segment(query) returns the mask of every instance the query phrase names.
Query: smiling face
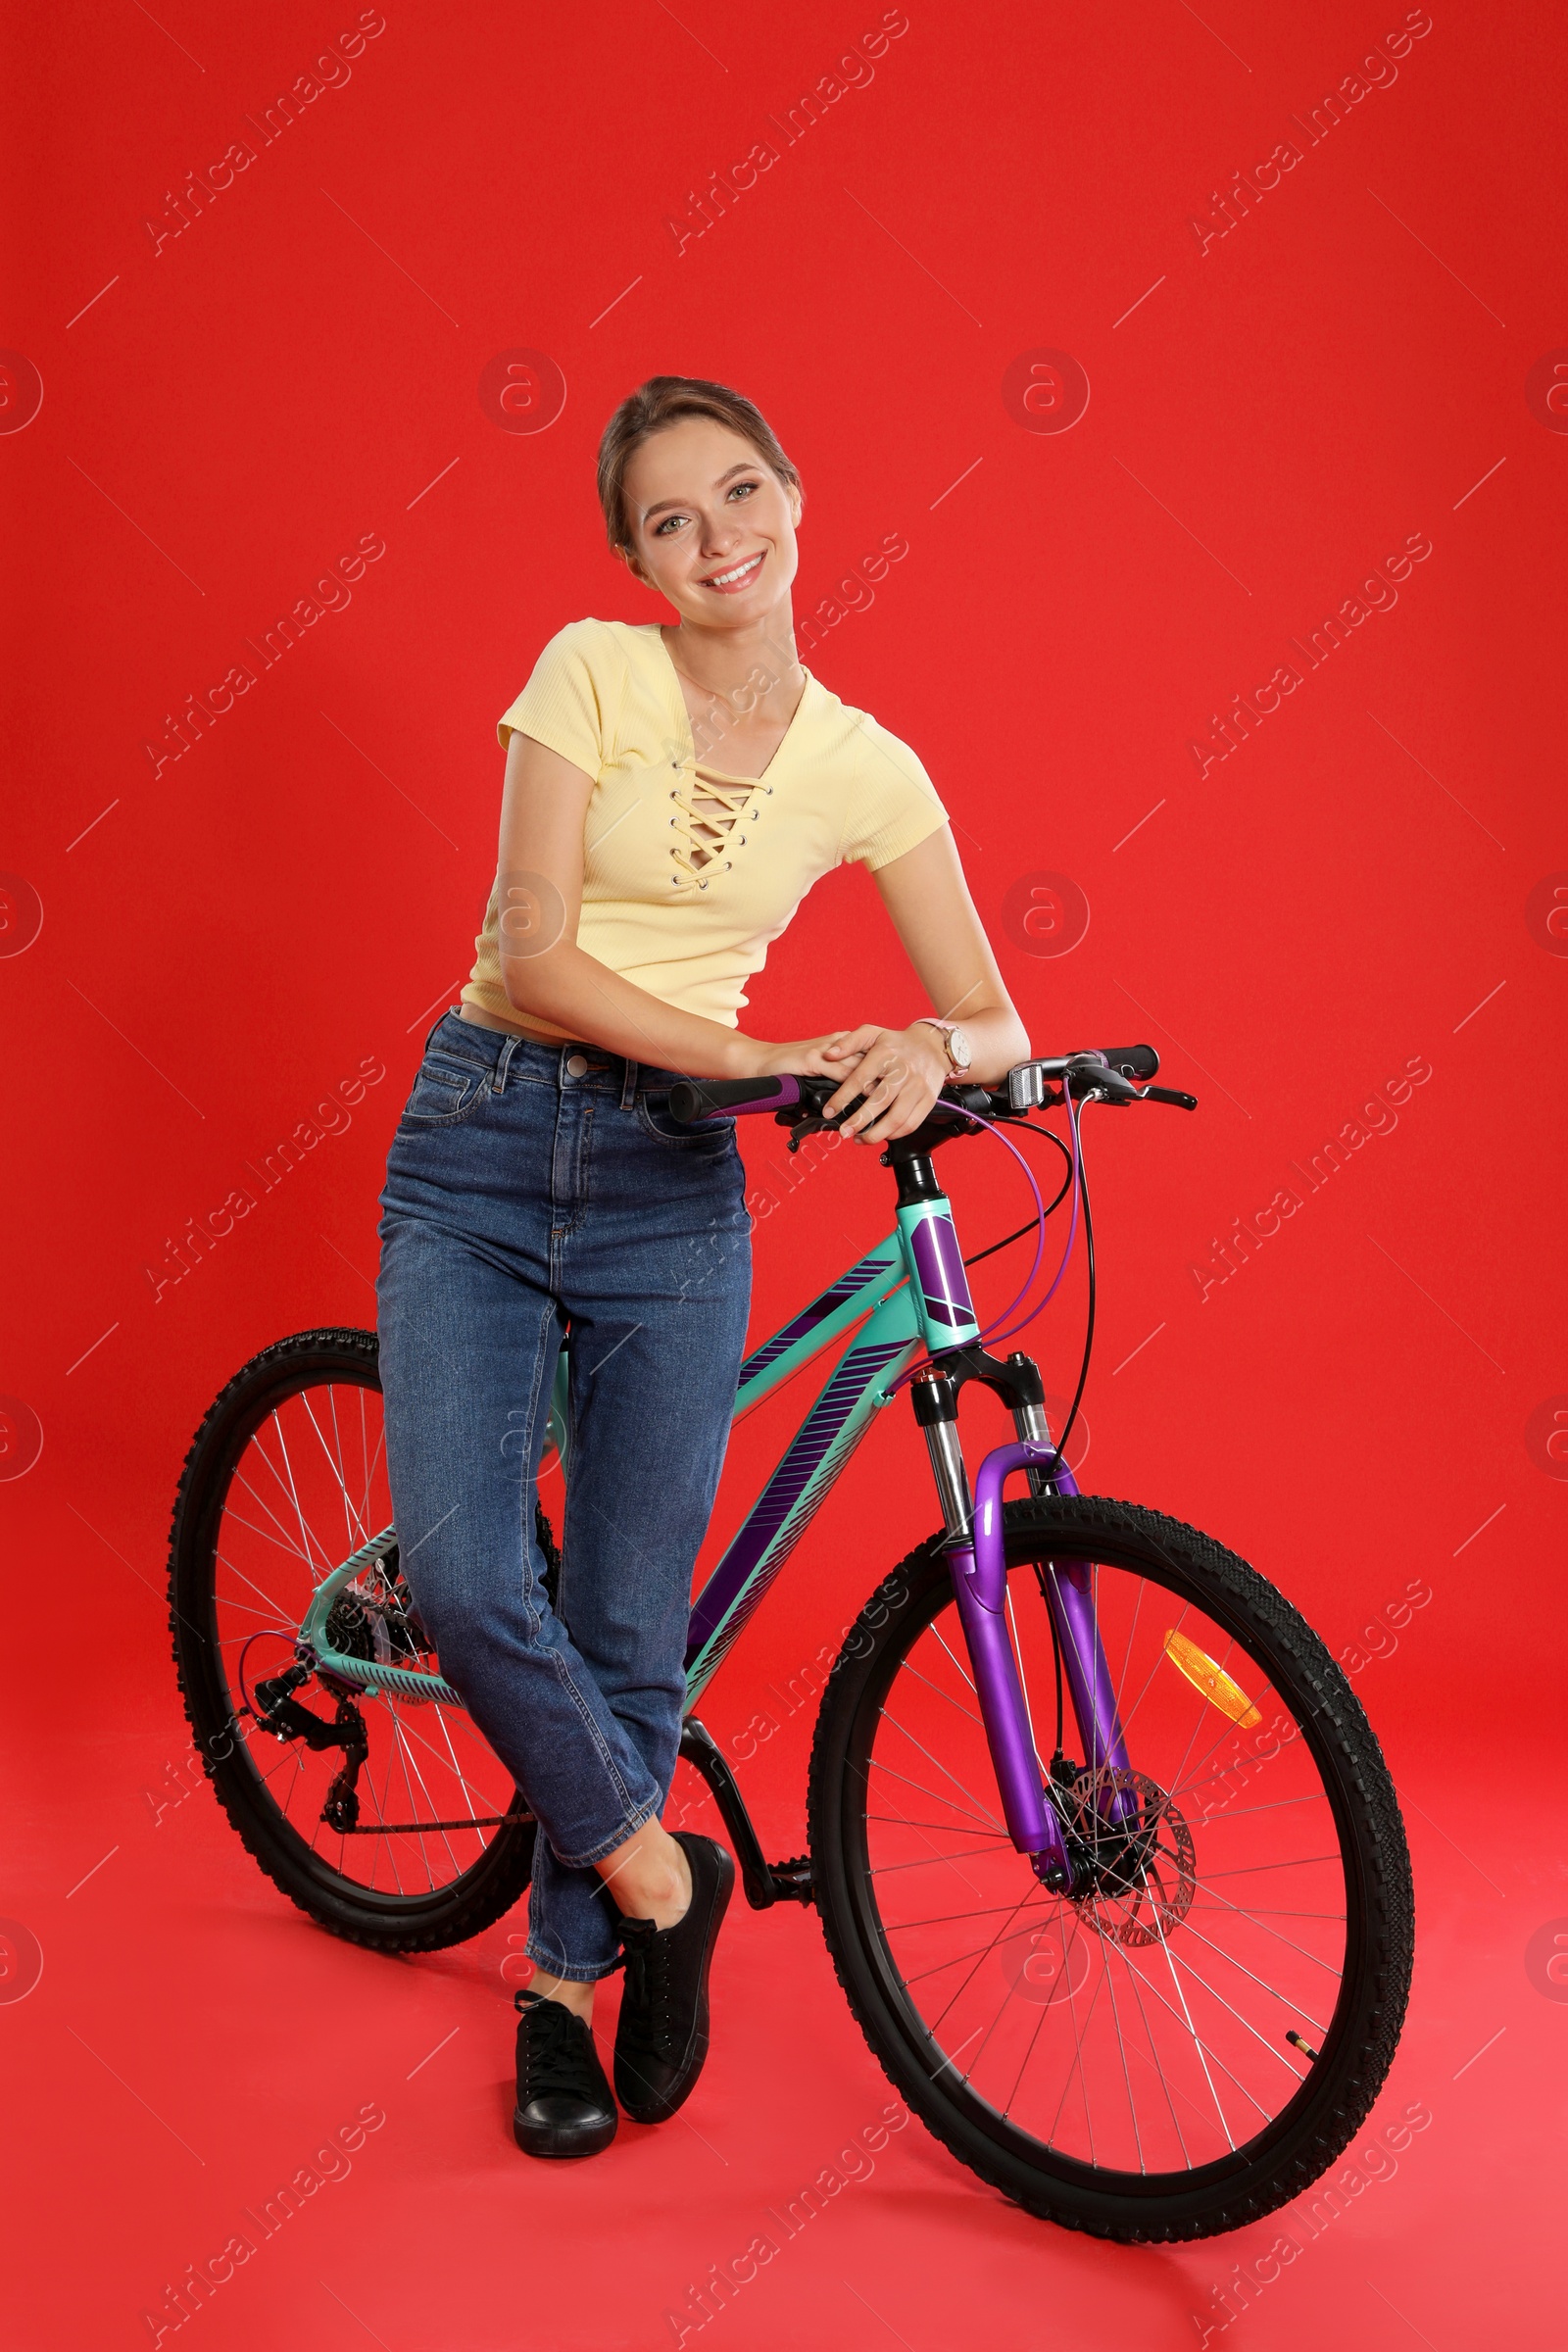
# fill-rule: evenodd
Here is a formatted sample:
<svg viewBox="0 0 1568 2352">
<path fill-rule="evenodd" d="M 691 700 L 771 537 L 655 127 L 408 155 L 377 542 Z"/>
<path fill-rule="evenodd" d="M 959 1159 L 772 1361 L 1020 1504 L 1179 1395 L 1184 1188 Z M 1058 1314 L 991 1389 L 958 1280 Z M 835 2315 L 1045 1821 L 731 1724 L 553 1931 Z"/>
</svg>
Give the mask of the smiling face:
<svg viewBox="0 0 1568 2352">
<path fill-rule="evenodd" d="M 794 581 L 798 561 L 796 530 L 802 508 L 801 494 L 781 482 L 745 438 L 712 418 L 692 416 L 662 428 L 639 445 L 628 464 L 624 481 L 625 509 L 633 537 L 625 555 L 632 573 L 664 596 L 685 622 L 707 629 L 737 628 L 757 623 L 774 612 Z"/>
</svg>

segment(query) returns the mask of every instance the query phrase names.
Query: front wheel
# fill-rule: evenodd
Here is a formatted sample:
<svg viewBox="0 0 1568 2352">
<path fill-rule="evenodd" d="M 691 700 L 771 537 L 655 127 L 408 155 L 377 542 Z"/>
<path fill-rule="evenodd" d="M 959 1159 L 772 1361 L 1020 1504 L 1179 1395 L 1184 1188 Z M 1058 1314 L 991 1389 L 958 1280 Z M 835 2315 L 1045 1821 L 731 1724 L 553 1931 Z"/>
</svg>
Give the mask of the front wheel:
<svg viewBox="0 0 1568 2352">
<path fill-rule="evenodd" d="M 1049 1892 L 1007 1838 L 941 1538 L 920 1546 L 879 1589 L 850 1633 L 825 1690 L 810 1762 L 810 1841 L 825 1936 L 844 1989 L 875 2054 L 911 2108 L 964 2165 L 1033 2213 L 1129 2242 L 1193 2238 L 1241 2227 L 1295 2197 L 1334 2161 L 1363 2123 L 1389 2069 L 1405 2008 L 1412 1961 L 1413 1897 L 1403 1830 L 1383 1754 L 1346 1679 L 1300 1615 L 1246 1563 L 1192 1529 L 1136 1505 L 1083 1496 L 1019 1500 L 1004 1506 L 1009 1619 L 1042 1772 L 1051 1778 L 1076 1864 L 1072 1895 Z M 1049 1582 L 1066 1567 L 1086 1568 L 1126 1741 L 1128 1769 L 1088 1769 L 1054 1645 Z"/>
</svg>

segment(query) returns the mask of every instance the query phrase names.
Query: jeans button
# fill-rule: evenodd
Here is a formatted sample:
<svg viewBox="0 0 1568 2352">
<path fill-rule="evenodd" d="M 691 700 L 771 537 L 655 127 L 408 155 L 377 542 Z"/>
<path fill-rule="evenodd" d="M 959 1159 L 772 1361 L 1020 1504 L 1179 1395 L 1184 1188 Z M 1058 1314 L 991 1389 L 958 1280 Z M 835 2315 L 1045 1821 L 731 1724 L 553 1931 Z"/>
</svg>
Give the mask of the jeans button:
<svg viewBox="0 0 1568 2352">
<path fill-rule="evenodd" d="M 567 1074 L 575 1079 L 580 1079 L 587 1073 L 589 1066 L 587 1059 L 582 1054 L 574 1054 L 566 1059 L 565 1067 Z"/>
</svg>

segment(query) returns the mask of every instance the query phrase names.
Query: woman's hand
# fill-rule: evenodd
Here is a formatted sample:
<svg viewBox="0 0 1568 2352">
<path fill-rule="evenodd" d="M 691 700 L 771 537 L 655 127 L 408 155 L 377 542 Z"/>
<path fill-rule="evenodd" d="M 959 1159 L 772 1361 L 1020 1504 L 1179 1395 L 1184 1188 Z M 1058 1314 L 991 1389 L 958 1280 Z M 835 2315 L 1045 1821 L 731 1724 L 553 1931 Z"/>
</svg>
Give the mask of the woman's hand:
<svg viewBox="0 0 1568 2352">
<path fill-rule="evenodd" d="M 747 1040 L 746 1068 L 737 1074 L 748 1076 L 794 1075 L 835 1079 L 843 1077 L 849 1064 L 842 1058 L 829 1059 L 829 1054 L 838 1054 L 851 1032 L 841 1029 L 815 1038 L 778 1044 Z"/>
<path fill-rule="evenodd" d="M 869 1023 L 820 1042 L 827 1075 L 846 1079 L 824 1108 L 824 1118 L 835 1119 L 858 1095 L 866 1098 L 850 1117 L 844 1119 L 839 1131 L 865 1143 L 883 1143 L 913 1132 L 925 1119 L 952 1071 L 938 1032 L 927 1023 L 917 1023 L 900 1032 Z"/>
</svg>

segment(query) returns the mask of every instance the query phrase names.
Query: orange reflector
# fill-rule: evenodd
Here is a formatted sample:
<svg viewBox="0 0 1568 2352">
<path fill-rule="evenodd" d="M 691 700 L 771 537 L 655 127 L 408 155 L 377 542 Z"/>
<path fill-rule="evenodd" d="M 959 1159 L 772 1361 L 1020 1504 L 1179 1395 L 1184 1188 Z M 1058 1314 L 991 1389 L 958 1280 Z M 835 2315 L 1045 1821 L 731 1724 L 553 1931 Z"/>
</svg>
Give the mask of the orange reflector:
<svg viewBox="0 0 1568 2352">
<path fill-rule="evenodd" d="M 1232 1678 L 1191 1640 L 1172 1628 L 1165 1636 L 1164 1649 L 1171 1662 L 1201 1695 L 1241 1728 L 1248 1730 L 1261 1721 L 1260 1711 Z"/>
</svg>

